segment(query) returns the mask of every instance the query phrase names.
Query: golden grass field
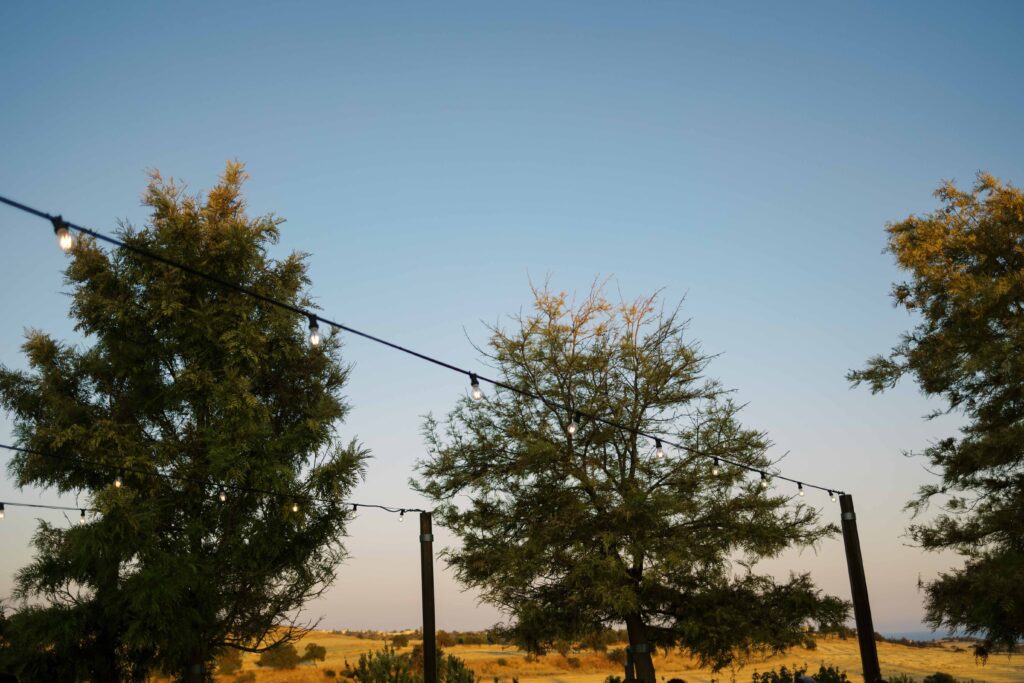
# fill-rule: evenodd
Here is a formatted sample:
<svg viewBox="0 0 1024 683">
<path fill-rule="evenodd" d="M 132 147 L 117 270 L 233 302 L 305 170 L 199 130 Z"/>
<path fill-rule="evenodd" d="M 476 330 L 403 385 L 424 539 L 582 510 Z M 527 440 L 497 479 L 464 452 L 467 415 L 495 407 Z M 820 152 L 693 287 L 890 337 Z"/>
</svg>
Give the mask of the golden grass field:
<svg viewBox="0 0 1024 683">
<path fill-rule="evenodd" d="M 585 651 L 575 654 L 581 666 L 572 668 L 566 658 L 554 652 L 531 662 L 525 661 L 525 653 L 510 647 L 488 645 L 470 646 L 459 645 L 444 650 L 461 658 L 475 671 L 478 680 L 490 683 L 497 677 L 500 683 L 511 683 L 514 676 L 522 683 L 549 681 L 560 683 L 602 683 L 609 674 L 622 675 L 622 669 L 600 653 Z M 883 676 L 905 673 L 919 679 L 937 671 L 944 671 L 962 679 L 1000 683 L 1024 681 L 1024 657 L 992 656 L 984 666 L 976 663 L 968 648 L 955 652 L 956 643 L 946 643 L 943 648 L 917 648 L 888 643 L 878 643 Z M 700 668 L 688 657 L 675 653 L 654 658 L 658 676 L 662 682 L 677 676 L 689 683 L 707 683 L 711 681 L 749 683 L 751 672 L 782 666 L 805 665 L 816 671 L 820 663 L 835 665 L 848 672 L 851 682 L 861 682 L 857 643 L 855 639 L 822 638 L 814 650 L 798 648 L 783 655 L 760 660 L 734 670 L 724 670 L 716 674 Z M 327 659 L 316 667 L 306 665 L 294 670 L 276 671 L 260 669 L 255 664 L 256 656 L 245 656 L 243 671 L 256 671 L 256 683 L 325 683 L 331 680 L 324 676 L 324 669 L 343 670 L 346 660 L 355 666 L 361 653 L 380 649 L 385 642 L 317 631 L 309 634 L 303 642 L 315 642 L 327 648 Z M 218 683 L 230 683 L 237 675 L 218 677 Z M 411 646 L 399 651 L 411 651 Z"/>
</svg>

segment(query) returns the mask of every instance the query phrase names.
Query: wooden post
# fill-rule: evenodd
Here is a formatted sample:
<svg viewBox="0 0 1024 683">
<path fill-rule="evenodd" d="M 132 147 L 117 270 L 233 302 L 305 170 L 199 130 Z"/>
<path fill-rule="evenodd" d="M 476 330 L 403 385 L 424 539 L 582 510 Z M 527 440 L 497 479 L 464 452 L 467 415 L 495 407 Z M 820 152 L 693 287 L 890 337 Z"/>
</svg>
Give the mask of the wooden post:
<svg viewBox="0 0 1024 683">
<path fill-rule="evenodd" d="M 862 556 L 861 552 L 854 508 L 851 495 L 840 494 L 841 523 L 849 573 L 856 626 L 858 634 L 863 673 L 866 683 L 878 683 L 882 681 L 875 640 Z"/>
<path fill-rule="evenodd" d="M 437 672 L 437 660 L 433 560 L 432 545 L 433 541 L 432 526 L 432 517 L 430 512 L 420 512 L 421 577 L 422 594 L 423 630 L 424 683 L 438 683 Z"/>
</svg>

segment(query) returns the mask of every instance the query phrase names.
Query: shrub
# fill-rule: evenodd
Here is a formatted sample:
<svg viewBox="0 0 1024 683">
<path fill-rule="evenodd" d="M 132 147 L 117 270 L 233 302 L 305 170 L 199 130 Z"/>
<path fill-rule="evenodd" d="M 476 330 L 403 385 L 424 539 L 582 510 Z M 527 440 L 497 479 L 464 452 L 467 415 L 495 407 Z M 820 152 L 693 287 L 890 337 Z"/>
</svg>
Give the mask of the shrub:
<svg viewBox="0 0 1024 683">
<path fill-rule="evenodd" d="M 324 676 L 328 678 L 335 678 L 336 676 L 336 672 L 332 669 L 325 669 L 324 672 Z"/>
<path fill-rule="evenodd" d="M 419 683 L 423 677 L 413 674 L 409 657 L 397 655 L 393 647 L 386 645 L 381 651 L 361 654 L 354 676 L 361 683 Z"/>
<path fill-rule="evenodd" d="M 608 675 L 603 683 L 623 683 L 623 679 L 619 676 L 613 675 Z"/>
<path fill-rule="evenodd" d="M 295 669 L 302 660 L 293 644 L 289 643 L 284 643 L 276 646 L 262 653 L 257 661 L 257 666 L 278 669 Z"/>
<path fill-rule="evenodd" d="M 941 672 L 937 672 L 924 678 L 922 683 L 958 683 L 957 679 L 949 673 Z"/>
<path fill-rule="evenodd" d="M 577 657 L 568 657 L 566 660 L 569 667 L 575 669 L 581 667 L 581 660 Z"/>
<path fill-rule="evenodd" d="M 242 655 L 239 650 L 232 648 L 226 648 L 221 653 L 216 660 L 217 669 L 219 674 L 228 675 L 236 673 L 242 668 Z"/>
<path fill-rule="evenodd" d="M 475 683 L 475 673 L 465 665 L 464 661 L 453 655 L 448 655 L 441 663 L 440 677 L 443 683 Z"/>
<path fill-rule="evenodd" d="M 890 683 L 917 683 L 916 679 L 904 673 L 900 673 L 895 675 L 889 676 L 886 680 Z"/>
<path fill-rule="evenodd" d="M 499 658 L 496 660 L 496 664 L 503 667 L 508 666 L 508 662 L 507 659 L 503 658 Z"/>
<path fill-rule="evenodd" d="M 627 659 L 627 654 L 625 648 L 614 648 L 606 652 L 605 655 L 609 660 L 620 665 L 625 666 Z"/>
<path fill-rule="evenodd" d="M 818 672 L 812 676 L 818 683 L 848 683 L 849 681 L 846 672 L 840 670 L 838 667 L 821 665 Z"/>
<path fill-rule="evenodd" d="M 404 634 L 395 634 L 392 639 L 392 645 L 397 648 L 404 648 L 408 646 L 410 639 L 408 635 Z"/>
<path fill-rule="evenodd" d="M 807 665 L 803 667 L 795 667 L 791 670 L 784 666 L 780 667 L 779 671 L 771 670 L 761 673 L 755 672 L 751 675 L 753 683 L 795 683 L 799 677 L 807 674 Z M 817 673 L 810 675 L 818 683 L 850 683 L 847 674 L 836 667 L 821 665 Z"/>
<path fill-rule="evenodd" d="M 301 658 L 302 661 L 307 661 L 315 663 L 317 661 L 324 661 L 326 658 L 326 648 L 315 643 L 308 643 L 305 647 L 305 652 Z"/>
</svg>

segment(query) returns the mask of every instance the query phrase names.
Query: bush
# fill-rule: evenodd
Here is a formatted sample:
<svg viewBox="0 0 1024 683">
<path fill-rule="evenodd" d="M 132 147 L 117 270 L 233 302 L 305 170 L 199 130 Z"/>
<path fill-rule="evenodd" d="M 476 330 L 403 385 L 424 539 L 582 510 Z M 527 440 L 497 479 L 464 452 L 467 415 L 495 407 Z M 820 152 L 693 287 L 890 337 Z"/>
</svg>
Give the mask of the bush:
<svg viewBox="0 0 1024 683">
<path fill-rule="evenodd" d="M 607 651 L 605 654 L 609 660 L 622 666 L 625 666 L 627 659 L 627 654 L 625 648 L 615 648 Z"/>
<path fill-rule="evenodd" d="M 772 670 L 761 673 L 756 672 L 752 674 L 752 683 L 796 683 L 797 678 L 807 674 L 807 665 L 803 667 L 795 667 L 791 670 L 783 665 L 778 671 Z M 817 673 L 810 675 L 818 683 L 850 683 L 847 674 L 835 667 L 821 665 Z"/>
<path fill-rule="evenodd" d="M 508 662 L 507 659 L 503 658 L 499 658 L 496 660 L 496 664 L 503 667 L 508 666 Z"/>
<path fill-rule="evenodd" d="M 623 679 L 619 676 L 613 675 L 608 675 L 603 683 L 623 683 Z"/>
<path fill-rule="evenodd" d="M 305 652 L 301 658 L 302 661 L 307 661 L 315 663 L 317 661 L 324 661 L 326 658 L 326 648 L 315 643 L 308 643 L 305 647 Z"/>
<path fill-rule="evenodd" d="M 328 678 L 335 678 L 336 676 L 336 672 L 332 669 L 325 669 L 324 672 L 324 676 Z"/>
<path fill-rule="evenodd" d="M 408 646 L 410 639 L 408 635 L 404 634 L 395 634 L 392 639 L 392 645 L 397 648 L 404 648 Z"/>
<path fill-rule="evenodd" d="M 581 662 L 578 657 L 568 657 L 566 660 L 569 667 L 575 669 L 580 668 Z"/>
<path fill-rule="evenodd" d="M 475 683 L 475 673 L 465 665 L 464 661 L 453 655 L 448 655 L 441 663 L 440 677 L 443 683 Z"/>
<path fill-rule="evenodd" d="M 950 674 L 943 672 L 937 672 L 924 678 L 922 683 L 958 683 L 957 679 Z"/>
<path fill-rule="evenodd" d="M 892 675 L 887 678 L 888 683 L 917 683 L 916 679 L 902 672 L 901 674 Z"/>
<path fill-rule="evenodd" d="M 418 683 L 422 681 L 422 676 L 414 673 L 411 666 L 410 657 L 397 655 L 393 647 L 386 645 L 383 649 L 377 652 L 361 654 L 354 676 L 361 683 Z"/>
<path fill-rule="evenodd" d="M 278 669 L 295 669 L 302 660 L 293 644 L 289 643 L 284 643 L 276 646 L 271 649 L 264 652 L 257 661 L 257 666 Z"/>
<path fill-rule="evenodd" d="M 242 656 L 241 651 L 233 648 L 226 648 L 221 653 L 216 660 L 217 669 L 219 674 L 228 675 L 236 673 L 242 668 Z"/>
</svg>

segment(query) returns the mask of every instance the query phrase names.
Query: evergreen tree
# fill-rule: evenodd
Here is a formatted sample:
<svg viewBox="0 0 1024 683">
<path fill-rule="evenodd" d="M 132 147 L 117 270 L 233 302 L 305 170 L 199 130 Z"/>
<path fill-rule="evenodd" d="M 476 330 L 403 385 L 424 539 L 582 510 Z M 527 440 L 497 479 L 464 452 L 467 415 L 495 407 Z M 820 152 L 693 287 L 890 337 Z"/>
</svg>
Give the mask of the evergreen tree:
<svg viewBox="0 0 1024 683">
<path fill-rule="evenodd" d="M 657 313 L 655 297 L 615 308 L 596 286 L 579 306 L 569 304 L 565 295 L 535 290 L 535 311 L 512 318 L 511 329 L 494 327 L 487 356 L 503 382 L 569 408 L 568 412 L 501 388 L 480 400 L 464 397 L 443 423 L 428 417 L 424 430 L 430 455 L 419 463 L 416 487 L 434 501 L 440 522 L 459 537 L 462 546 L 445 551 L 461 582 L 481 590 L 483 598 L 512 615 L 511 635 L 533 651 L 543 650 L 559 640 L 577 641 L 625 623 L 640 680 L 654 683 L 652 648 L 681 646 L 717 669 L 757 650 L 779 650 L 808 641 L 807 620 L 829 628 L 844 619 L 848 608 L 841 601 L 820 595 L 806 574 L 793 575 L 783 584 L 755 573 L 753 563 L 792 546 L 808 546 L 835 532 L 812 507 L 768 489 L 737 467 L 725 465 L 713 476 L 711 458 L 718 455 L 756 468 L 770 469 L 766 434 L 740 426 L 735 405 L 718 382 L 703 377 L 710 358 L 694 343 L 686 341 L 678 313 Z M 632 433 L 573 415 L 578 410 L 684 444 L 689 450 L 657 458 L 653 443 Z"/>
<path fill-rule="evenodd" d="M 941 481 L 923 486 L 908 507 L 917 515 L 937 499 L 942 505 L 936 518 L 911 525 L 909 534 L 926 550 L 953 550 L 965 558 L 964 567 L 948 571 L 925 585 L 928 623 L 934 628 L 945 627 L 984 637 L 979 655 L 998 645 L 1013 648 L 1024 636 L 1024 498 L 1024 191 L 981 173 L 972 191 L 963 192 L 949 182 L 935 191 L 943 208 L 924 216 L 913 216 L 888 226 L 888 250 L 910 278 L 892 287 L 894 303 L 918 317 L 918 324 L 887 355 L 871 358 L 865 368 L 847 375 L 854 384 L 867 383 L 874 394 L 892 387 L 905 375 L 913 377 L 925 395 L 945 400 L 948 410 L 967 419 L 958 436 L 938 439 L 923 452 Z"/>
<path fill-rule="evenodd" d="M 105 251 L 88 238 L 73 248 L 65 279 L 71 294 L 71 314 L 86 341 L 76 347 L 31 330 L 24 345 L 28 370 L 0 369 L 0 403 L 12 413 L 19 445 L 45 455 L 21 453 L 9 465 L 16 482 L 80 495 L 84 504 L 101 512 L 87 523 L 66 528 L 43 523 L 34 540 L 36 559 L 17 576 L 17 597 L 39 604 L 11 614 L 5 628 L 11 665 L 27 671 L 33 659 L 84 662 L 84 675 L 97 682 L 137 680 L 155 667 L 184 681 L 210 680 L 214 659 L 225 647 L 258 651 L 291 638 L 302 605 L 325 590 L 345 553 L 342 544 L 348 513 L 342 499 L 362 475 L 367 453 L 354 441 L 341 443 L 335 429 L 349 409 L 340 394 L 350 371 L 341 363 L 338 339 L 327 335 L 317 349 L 308 344 L 304 318 L 123 249 Z M 204 197 L 192 197 L 154 172 L 143 199 L 152 214 L 145 228 L 121 227 L 122 240 L 308 310 L 305 256 L 296 253 L 275 261 L 266 252 L 278 240 L 280 220 L 273 216 L 247 217 L 241 190 L 246 175 L 239 164 L 230 162 L 220 182 Z M 204 481 L 295 495 L 295 499 L 227 488 L 223 499 Z M 81 465 L 80 457 L 105 467 Z M 124 485 L 112 484 L 119 471 Z"/>
</svg>

